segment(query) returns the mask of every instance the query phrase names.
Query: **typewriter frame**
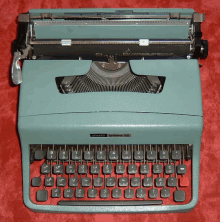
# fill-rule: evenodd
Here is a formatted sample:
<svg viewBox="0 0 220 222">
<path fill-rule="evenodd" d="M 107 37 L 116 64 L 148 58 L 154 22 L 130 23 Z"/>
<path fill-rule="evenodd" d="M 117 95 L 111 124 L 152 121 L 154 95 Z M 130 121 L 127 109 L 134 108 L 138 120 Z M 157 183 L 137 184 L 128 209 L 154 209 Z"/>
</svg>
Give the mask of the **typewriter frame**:
<svg viewBox="0 0 220 222">
<path fill-rule="evenodd" d="M 155 46 L 162 44 L 153 39 L 149 48 L 150 53 L 145 54 L 149 60 L 141 61 L 143 54 L 123 53 L 118 57 L 119 61 L 123 58 L 127 61 L 134 59 L 130 64 L 136 74 L 148 74 L 143 71 L 147 64 L 152 75 L 158 75 L 159 72 L 167 78 L 163 91 L 158 95 L 140 95 L 136 101 L 132 93 L 116 92 L 100 92 L 80 95 L 71 100 L 75 95 L 53 94 L 56 90 L 55 77 L 60 75 L 56 66 L 57 60 L 44 60 L 45 59 L 56 58 L 56 54 L 45 52 L 42 60 L 36 59 L 44 50 L 41 42 L 29 40 L 28 36 L 30 32 L 26 23 L 29 23 L 30 16 L 53 20 L 52 14 L 61 14 L 66 12 L 75 13 L 94 13 L 98 12 L 113 13 L 120 17 L 125 17 L 126 13 L 131 14 L 131 9 L 52 9 L 36 9 L 27 14 L 19 16 L 20 24 L 18 38 L 13 44 L 14 58 L 12 68 L 12 79 L 15 84 L 21 83 L 19 109 L 18 127 L 22 151 L 23 187 L 23 196 L 25 205 L 33 211 L 42 212 L 67 213 L 145 213 L 186 212 L 192 210 L 198 201 L 199 177 L 200 147 L 203 123 L 201 92 L 198 58 L 207 58 L 207 45 L 201 39 L 200 23 L 204 21 L 204 14 L 194 13 L 193 9 L 133 9 L 137 14 L 143 12 L 168 14 L 166 19 L 190 19 L 193 23 L 193 39 L 188 38 L 187 42 L 183 41 L 162 41 L 166 49 L 161 48 L 160 53 L 154 55 L 153 50 Z M 34 204 L 30 198 L 30 144 L 193 144 L 192 167 L 192 198 L 190 203 L 182 205 L 128 206 L 62 206 Z M 63 72 L 68 72 L 69 67 L 81 56 L 80 51 L 76 51 L 76 55 L 60 58 L 59 62 L 64 65 Z M 109 134 L 126 133 L 133 135 L 128 138 L 103 138 L 89 137 L 90 134 L 105 132 Z M 169 84 L 171 85 L 177 83 L 180 89 L 174 92 L 177 96 L 172 96 L 172 89 L 168 90 L 170 97 L 163 97 L 166 93 L 168 80 L 173 75 L 177 79 Z M 88 71 L 89 62 L 85 60 L 74 68 L 76 73 L 82 75 Z M 95 54 L 91 49 L 91 54 L 85 59 L 94 60 L 102 60 L 107 55 Z M 122 52 L 126 43 L 126 39 L 120 39 L 114 48 L 115 53 L 119 47 Z M 23 82 L 21 78 L 21 70 L 18 63 L 20 59 L 27 59 L 23 65 Z M 98 107 L 91 106 L 94 101 L 90 99 L 95 96 L 101 101 Z M 167 51 L 175 51 L 179 59 L 167 59 L 170 55 Z M 57 49 L 62 48 L 62 40 L 51 44 Z M 103 100 L 106 95 L 114 103 L 112 107 Z M 123 108 L 124 100 L 128 101 L 133 97 L 133 106 L 126 105 Z M 41 73 L 45 74 L 45 81 L 41 86 L 42 77 Z M 168 67 L 167 76 L 163 74 L 164 67 Z M 132 44 L 137 44 L 137 49 L 140 49 L 139 42 L 134 40 Z M 59 98 L 57 102 L 53 101 L 54 95 Z M 79 106 L 74 106 L 69 102 L 76 102 Z M 74 48 L 74 40 L 70 40 L 73 48 Z M 157 96 L 162 98 L 158 104 Z M 167 31 L 167 37 L 172 38 Z M 106 52 L 109 46 L 104 46 Z M 187 91 L 183 88 L 186 83 Z M 162 31 L 155 31 L 156 35 Z M 92 45 L 92 40 L 87 46 Z M 190 79 L 190 85 L 186 82 Z M 43 86 L 49 86 L 46 90 Z M 145 100 L 149 104 L 143 104 Z M 183 100 L 180 102 L 178 96 Z M 54 106 L 58 103 L 60 107 Z M 158 57 L 153 61 L 154 56 Z M 102 108 L 102 103 L 106 105 Z M 61 104 L 66 104 L 64 108 Z M 55 74 L 51 74 L 54 70 Z"/>
<path fill-rule="evenodd" d="M 83 64 L 89 63 L 89 61 L 50 61 L 44 60 L 41 67 L 37 69 L 38 65 L 38 61 L 25 61 L 23 68 L 23 83 L 21 84 L 20 95 L 19 120 L 18 125 L 22 149 L 23 178 L 24 202 L 26 206 L 35 211 L 46 212 L 85 213 L 108 213 L 112 212 L 125 213 L 175 212 L 178 211 L 185 212 L 191 210 L 196 204 L 198 200 L 199 178 L 200 144 L 203 125 L 202 118 L 202 111 L 201 92 L 199 76 L 199 65 L 196 59 L 190 60 L 157 60 L 135 61 L 131 62 L 133 69 L 137 72 L 143 73 L 146 66 L 150 69 L 153 74 L 163 73 L 166 78 L 167 86 L 172 85 L 176 82 L 181 83 L 181 87 L 177 93 L 175 102 L 176 108 L 168 109 L 174 102 L 171 96 L 173 90 L 165 86 L 163 90 L 160 94 L 139 93 L 134 94 L 138 96 L 137 104 L 141 104 L 144 98 L 148 100 L 148 105 L 145 107 L 145 112 L 141 111 L 144 107 L 135 110 L 134 100 L 132 107 L 127 106 L 123 109 L 128 98 L 131 99 L 134 93 L 130 92 L 126 93 L 122 92 L 100 92 L 69 94 L 61 94 L 57 91 L 55 79 L 59 72 L 55 65 L 63 65 L 62 70 L 68 70 L 71 65 L 77 70 Z M 34 204 L 30 199 L 30 144 L 193 144 L 192 171 L 192 199 L 190 203 L 184 205 L 128 206 L 62 206 Z M 106 138 L 89 136 L 95 133 L 120 134 L 122 133 L 131 134 L 131 137 L 123 138 L 112 137 Z M 89 103 L 92 97 L 97 98 L 106 110 L 99 107 L 91 106 Z M 165 102 L 156 106 L 149 106 L 149 104 L 153 104 L 162 97 L 166 96 L 168 92 L 170 99 Z M 121 102 L 120 106 L 114 106 L 113 110 L 108 111 L 107 102 L 109 104 L 113 95 L 112 101 Z M 58 101 L 61 107 L 52 113 L 53 109 L 53 96 L 56 95 L 55 108 Z M 190 77 L 191 81 L 187 86 L 187 90 L 182 86 Z M 71 105 L 64 107 L 66 111 L 62 110 L 62 100 L 65 104 L 69 103 Z M 41 75 L 45 75 L 45 80 L 43 86 L 41 83 Z M 44 105 L 50 101 L 51 105 L 49 109 Z M 184 92 L 183 102 L 178 100 Z M 42 96 L 45 92 L 49 92 L 48 97 Z M 165 73 L 163 67 L 170 67 Z M 88 69 L 89 66 L 83 65 L 84 69 Z M 67 110 L 72 108 L 72 113 Z M 46 70 L 43 64 L 47 64 Z M 175 71 L 180 69 L 179 74 Z M 171 113 L 171 109 L 176 112 Z M 162 110 L 159 113 L 157 109 Z M 77 110 L 79 107 L 82 111 Z M 44 84 L 49 87 L 47 89 Z M 183 113 L 184 106 L 186 108 Z"/>
</svg>

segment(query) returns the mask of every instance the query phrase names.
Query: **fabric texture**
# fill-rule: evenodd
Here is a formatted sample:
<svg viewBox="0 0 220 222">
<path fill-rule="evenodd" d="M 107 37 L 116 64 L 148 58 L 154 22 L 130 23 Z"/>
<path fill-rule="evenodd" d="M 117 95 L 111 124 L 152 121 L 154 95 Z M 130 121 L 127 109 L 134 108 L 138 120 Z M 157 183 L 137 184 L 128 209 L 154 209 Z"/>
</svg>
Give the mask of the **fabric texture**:
<svg viewBox="0 0 220 222">
<path fill-rule="evenodd" d="M 44 222 L 69 221 L 107 221 L 121 221 L 157 221 L 188 222 L 195 221 L 199 222 L 208 221 L 220 221 L 220 213 L 219 209 L 220 197 L 220 191 L 219 187 L 220 181 L 220 148 L 220 91 L 219 87 L 220 83 L 220 30 L 219 26 L 220 20 L 220 2 L 217 0 L 183 0 L 157 0 L 153 1 L 137 0 L 105 0 L 101 1 L 97 0 L 71 0 L 65 1 L 57 0 L 53 1 L 47 0 L 29 1 L 19 0 L 0 0 L 0 49 L 1 53 L 0 64 L 1 75 L 0 76 L 0 164 L 1 168 L 0 185 L 0 222 L 6 221 L 27 222 L 44 221 Z M 203 38 L 209 40 L 209 57 L 205 60 L 201 60 L 200 63 L 203 67 L 200 69 L 201 73 L 201 77 L 204 119 L 204 126 L 201 149 L 200 187 L 199 192 L 199 201 L 194 210 L 188 213 L 162 214 L 68 214 L 35 213 L 26 208 L 23 202 L 22 193 L 22 179 L 21 152 L 17 129 L 17 121 L 18 97 L 19 87 L 13 86 L 10 77 L 10 68 L 12 59 L 11 48 L 12 41 L 16 38 L 17 32 L 17 17 L 19 13 L 27 12 L 33 8 L 93 8 L 99 8 L 192 8 L 197 12 L 206 13 L 206 21 L 202 24 Z"/>
</svg>

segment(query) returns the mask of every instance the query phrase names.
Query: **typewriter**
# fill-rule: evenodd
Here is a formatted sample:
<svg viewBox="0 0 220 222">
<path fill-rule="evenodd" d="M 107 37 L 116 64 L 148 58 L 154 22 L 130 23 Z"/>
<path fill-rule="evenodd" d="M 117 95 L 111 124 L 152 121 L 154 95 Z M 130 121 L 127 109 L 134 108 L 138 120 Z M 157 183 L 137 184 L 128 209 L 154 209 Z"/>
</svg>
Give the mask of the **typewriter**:
<svg viewBox="0 0 220 222">
<path fill-rule="evenodd" d="M 18 125 L 22 154 L 23 184 L 23 196 L 25 205 L 32 210 L 39 212 L 78 213 L 134 213 L 185 212 L 193 209 L 198 200 L 199 180 L 200 147 L 203 124 L 199 58 L 206 58 L 208 53 L 208 42 L 202 39 L 201 24 L 205 19 L 204 14 L 197 13 L 190 9 L 35 9 L 18 16 L 18 37 L 13 43 L 12 81 L 16 84 L 20 84 L 20 91 Z M 20 64 L 23 59 L 22 71 Z"/>
</svg>

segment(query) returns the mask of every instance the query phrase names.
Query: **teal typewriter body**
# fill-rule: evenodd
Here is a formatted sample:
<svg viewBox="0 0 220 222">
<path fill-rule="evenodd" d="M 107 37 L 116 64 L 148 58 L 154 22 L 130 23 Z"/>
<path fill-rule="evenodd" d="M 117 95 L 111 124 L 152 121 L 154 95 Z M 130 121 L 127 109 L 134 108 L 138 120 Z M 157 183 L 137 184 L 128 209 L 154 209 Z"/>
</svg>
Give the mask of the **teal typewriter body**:
<svg viewBox="0 0 220 222">
<path fill-rule="evenodd" d="M 186 212 L 194 208 L 198 200 L 199 182 L 200 149 L 203 121 L 200 75 L 198 59 L 207 57 L 207 40 L 201 40 L 200 24 L 204 19 L 204 15 L 197 13 L 190 9 L 37 9 L 18 16 L 20 24 L 18 38 L 13 44 L 14 56 L 12 67 L 12 79 L 15 84 L 21 84 L 20 89 L 18 124 L 22 154 L 23 184 L 23 197 L 25 205 L 33 211 L 42 212 L 73 213 L 147 213 Z M 18 62 L 23 59 L 22 73 Z"/>
</svg>

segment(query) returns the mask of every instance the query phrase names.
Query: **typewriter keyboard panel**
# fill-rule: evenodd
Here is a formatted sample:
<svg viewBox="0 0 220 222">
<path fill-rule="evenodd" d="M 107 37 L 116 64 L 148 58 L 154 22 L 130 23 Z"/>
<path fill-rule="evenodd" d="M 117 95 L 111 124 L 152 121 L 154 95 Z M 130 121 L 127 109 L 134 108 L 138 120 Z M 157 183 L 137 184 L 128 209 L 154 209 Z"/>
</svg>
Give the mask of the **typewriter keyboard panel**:
<svg viewBox="0 0 220 222">
<path fill-rule="evenodd" d="M 163 145 L 132 145 L 127 145 L 30 145 L 30 194 L 32 201 L 37 204 L 62 205 L 127 205 L 163 204 L 169 205 L 190 203 L 191 198 L 191 190 L 192 186 L 191 181 L 191 161 L 193 146 L 189 144 Z"/>
</svg>

